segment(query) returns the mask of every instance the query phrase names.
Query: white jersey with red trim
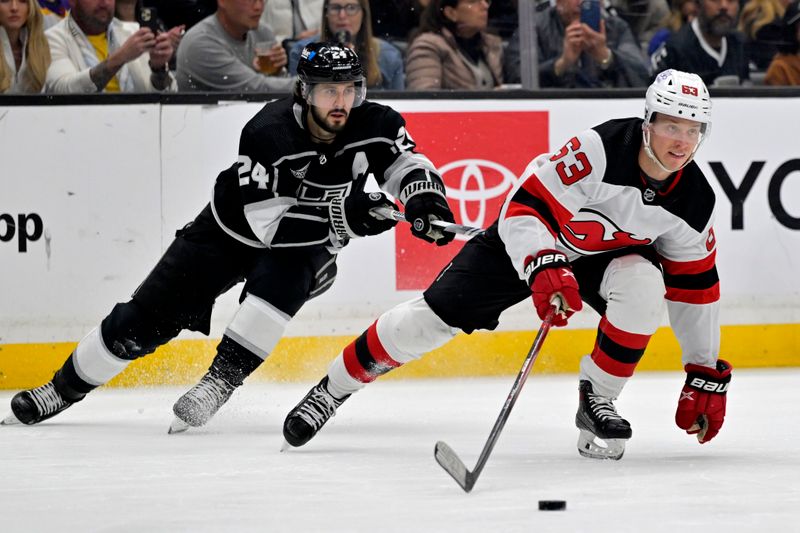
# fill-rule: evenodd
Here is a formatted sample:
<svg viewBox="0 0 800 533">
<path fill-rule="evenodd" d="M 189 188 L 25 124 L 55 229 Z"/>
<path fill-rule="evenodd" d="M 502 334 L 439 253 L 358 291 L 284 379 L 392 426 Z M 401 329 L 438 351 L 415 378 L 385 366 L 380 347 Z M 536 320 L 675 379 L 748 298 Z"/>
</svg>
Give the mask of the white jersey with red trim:
<svg viewBox="0 0 800 533">
<path fill-rule="evenodd" d="M 637 162 L 642 142 L 642 119 L 630 118 L 609 121 L 574 136 L 558 153 L 539 156 L 530 163 L 520 181 L 507 198 L 500 214 L 499 233 L 515 268 L 523 280 L 525 263 L 543 249 L 556 249 L 565 253 L 572 261 L 584 256 L 635 246 L 652 246 L 659 253 L 663 269 L 670 322 L 683 350 L 683 361 L 713 367 L 719 355 L 719 282 L 715 265 L 716 243 L 713 230 L 715 195 L 699 167 L 694 161 L 677 173 L 662 191 L 649 186 Z"/>
</svg>

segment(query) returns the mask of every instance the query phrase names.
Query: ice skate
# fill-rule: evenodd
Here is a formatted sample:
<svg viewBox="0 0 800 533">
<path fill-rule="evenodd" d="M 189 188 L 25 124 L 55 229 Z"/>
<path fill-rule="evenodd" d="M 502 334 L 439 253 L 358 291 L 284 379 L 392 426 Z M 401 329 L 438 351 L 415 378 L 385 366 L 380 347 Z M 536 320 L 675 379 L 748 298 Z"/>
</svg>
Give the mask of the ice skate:
<svg viewBox="0 0 800 533">
<path fill-rule="evenodd" d="M 579 387 L 579 406 L 576 416 L 576 425 L 580 431 L 578 442 L 578 451 L 582 456 L 597 459 L 609 459 L 618 460 L 624 455 L 626 441 L 632 437 L 632 430 L 628 421 L 619 416 L 611 398 L 598 395 L 593 392 L 592 384 L 586 380 L 581 380 Z"/>
<path fill-rule="evenodd" d="M 191 427 L 200 427 L 207 423 L 219 409 L 223 405 L 228 401 L 236 387 L 221 379 L 206 373 L 199 383 L 178 399 L 173 408 L 175 418 L 168 429 L 169 434 L 184 432 Z"/>
<path fill-rule="evenodd" d="M 327 388 L 328 382 L 327 376 L 314 386 L 303 399 L 287 416 L 284 423 L 283 432 L 286 443 L 281 450 L 287 449 L 286 444 L 295 447 L 299 447 L 311 440 L 326 422 L 335 414 L 337 409 L 351 395 L 348 395 L 341 399 L 336 398 L 330 394 Z"/>
<path fill-rule="evenodd" d="M 11 403 L 12 414 L 8 415 L 2 422 L 3 425 L 10 425 L 20 423 L 28 425 L 32 425 L 48 419 L 61 412 L 82 399 L 85 394 L 73 400 L 65 399 L 57 389 L 52 380 L 44 385 L 30 390 L 19 392 L 12 398 Z"/>
</svg>

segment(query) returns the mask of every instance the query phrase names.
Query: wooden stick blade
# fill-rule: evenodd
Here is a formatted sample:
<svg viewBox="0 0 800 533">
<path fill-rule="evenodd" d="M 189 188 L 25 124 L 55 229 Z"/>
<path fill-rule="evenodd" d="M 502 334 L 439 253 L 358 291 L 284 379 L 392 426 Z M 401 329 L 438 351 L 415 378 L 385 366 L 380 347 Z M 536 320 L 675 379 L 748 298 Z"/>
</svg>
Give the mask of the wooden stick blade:
<svg viewBox="0 0 800 533">
<path fill-rule="evenodd" d="M 457 455 L 453 449 L 443 441 L 438 441 L 435 446 L 434 454 L 436 460 L 439 464 L 462 488 L 466 492 L 470 492 L 474 486 L 475 480 L 474 476 L 466 467 L 463 462 Z"/>
</svg>

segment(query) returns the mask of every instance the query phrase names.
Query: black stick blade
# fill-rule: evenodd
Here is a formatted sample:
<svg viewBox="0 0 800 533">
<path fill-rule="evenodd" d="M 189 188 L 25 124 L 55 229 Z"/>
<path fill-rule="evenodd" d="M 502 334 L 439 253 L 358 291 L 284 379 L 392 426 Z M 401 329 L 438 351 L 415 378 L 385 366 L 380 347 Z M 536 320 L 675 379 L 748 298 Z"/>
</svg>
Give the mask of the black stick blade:
<svg viewBox="0 0 800 533">
<path fill-rule="evenodd" d="M 467 468 L 451 447 L 442 441 L 438 441 L 435 446 L 434 456 L 436 460 L 445 471 L 449 473 L 454 480 L 458 483 L 465 492 L 470 492 L 473 487 L 475 482 L 475 478 L 472 473 Z"/>
</svg>

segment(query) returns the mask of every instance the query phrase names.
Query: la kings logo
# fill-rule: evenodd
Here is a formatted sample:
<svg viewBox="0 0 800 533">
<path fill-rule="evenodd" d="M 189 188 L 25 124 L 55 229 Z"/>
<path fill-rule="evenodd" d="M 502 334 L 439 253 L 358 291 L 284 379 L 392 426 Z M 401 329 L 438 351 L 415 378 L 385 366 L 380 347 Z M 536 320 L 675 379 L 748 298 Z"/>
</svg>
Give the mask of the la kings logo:
<svg viewBox="0 0 800 533">
<path fill-rule="evenodd" d="M 656 193 L 652 189 L 648 188 L 643 193 L 643 198 L 646 202 L 650 203 L 651 202 L 655 199 Z"/>
</svg>

